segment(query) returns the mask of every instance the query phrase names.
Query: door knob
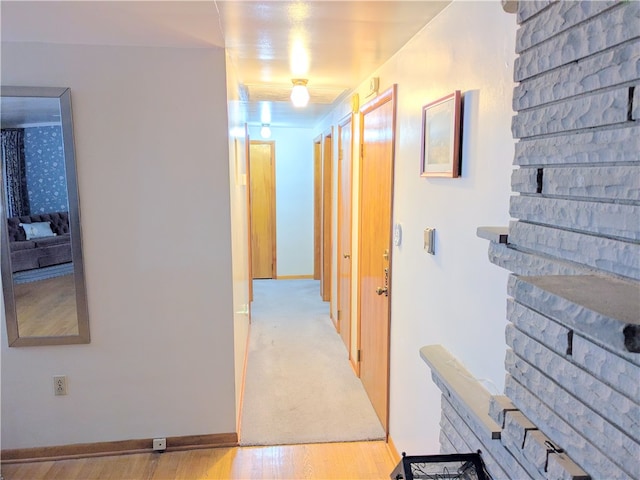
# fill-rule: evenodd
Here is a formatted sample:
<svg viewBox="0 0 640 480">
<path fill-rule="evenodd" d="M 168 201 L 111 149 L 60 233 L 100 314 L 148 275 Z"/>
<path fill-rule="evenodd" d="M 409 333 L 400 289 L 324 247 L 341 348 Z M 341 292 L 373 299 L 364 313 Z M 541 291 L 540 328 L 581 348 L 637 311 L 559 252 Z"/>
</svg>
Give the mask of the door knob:
<svg viewBox="0 0 640 480">
<path fill-rule="evenodd" d="M 377 295 L 381 295 L 384 294 L 387 298 L 389 294 L 388 292 L 389 278 L 389 269 L 385 267 L 384 272 L 384 287 L 378 287 L 376 290 Z"/>
<path fill-rule="evenodd" d="M 351 258 L 351 255 L 348 253 L 344 253 L 346 254 L 343 254 L 343 256 L 346 260 L 347 259 Z"/>
</svg>

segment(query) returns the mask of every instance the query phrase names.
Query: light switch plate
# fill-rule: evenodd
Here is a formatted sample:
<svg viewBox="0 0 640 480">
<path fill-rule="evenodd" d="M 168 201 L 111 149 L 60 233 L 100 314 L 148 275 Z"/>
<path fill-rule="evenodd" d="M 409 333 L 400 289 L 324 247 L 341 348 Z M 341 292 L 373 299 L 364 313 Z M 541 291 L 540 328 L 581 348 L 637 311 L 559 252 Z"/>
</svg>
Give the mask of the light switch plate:
<svg viewBox="0 0 640 480">
<path fill-rule="evenodd" d="M 373 77 L 370 79 L 369 88 L 369 93 L 370 95 L 375 94 L 377 95 L 379 88 L 379 77 Z"/>
<path fill-rule="evenodd" d="M 435 253 L 435 228 L 425 228 L 424 233 L 424 250 L 428 253 L 434 255 Z"/>
<path fill-rule="evenodd" d="M 393 235 L 393 242 L 395 246 L 400 246 L 402 241 L 402 228 L 401 224 L 397 223 L 394 228 Z"/>
</svg>

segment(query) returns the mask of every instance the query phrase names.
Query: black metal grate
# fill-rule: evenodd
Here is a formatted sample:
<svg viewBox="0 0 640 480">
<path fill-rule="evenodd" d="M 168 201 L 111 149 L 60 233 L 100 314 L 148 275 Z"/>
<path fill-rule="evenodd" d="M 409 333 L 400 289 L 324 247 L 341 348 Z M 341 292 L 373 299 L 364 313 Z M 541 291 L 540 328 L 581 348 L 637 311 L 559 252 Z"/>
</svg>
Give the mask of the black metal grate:
<svg viewBox="0 0 640 480">
<path fill-rule="evenodd" d="M 480 480 L 492 480 L 487 472 L 481 457 L 480 453 L 419 456 L 406 456 L 403 451 L 403 457 L 389 477 L 393 480 L 434 480 L 439 479 Z"/>
</svg>

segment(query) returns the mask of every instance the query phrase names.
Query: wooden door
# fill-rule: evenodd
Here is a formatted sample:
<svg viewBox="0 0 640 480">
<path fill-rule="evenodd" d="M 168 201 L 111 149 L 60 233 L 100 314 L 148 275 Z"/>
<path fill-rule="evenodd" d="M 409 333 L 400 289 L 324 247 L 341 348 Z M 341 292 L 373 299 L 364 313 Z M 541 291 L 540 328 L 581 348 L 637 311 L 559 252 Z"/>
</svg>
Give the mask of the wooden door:
<svg viewBox="0 0 640 480">
<path fill-rule="evenodd" d="M 351 255 L 352 251 L 352 133 L 353 124 L 351 113 L 338 125 L 338 240 L 337 261 L 338 269 L 337 274 L 338 282 L 337 297 L 338 309 L 337 328 L 346 346 L 351 359 L 351 347 L 352 265 Z"/>
<path fill-rule="evenodd" d="M 314 274 L 313 278 L 316 280 L 321 280 L 321 268 L 322 228 L 322 150 L 321 137 L 317 137 L 314 141 Z M 321 291 L 322 293 L 322 284 Z"/>
<path fill-rule="evenodd" d="M 333 152 L 332 131 L 324 135 L 322 149 L 322 228 L 321 267 L 321 293 L 323 301 L 331 301 L 332 254 L 333 241 L 332 234 L 332 200 Z M 329 312 L 333 312 L 332 307 Z"/>
<path fill-rule="evenodd" d="M 251 270 L 253 279 L 259 279 L 276 278 L 276 258 L 275 168 L 274 142 L 250 141 L 250 202 L 251 224 Z"/>
<path fill-rule="evenodd" d="M 384 428 L 388 433 L 389 363 L 391 265 L 392 209 L 395 117 L 395 86 L 364 106 L 361 112 L 361 143 L 359 253 L 359 314 L 360 336 L 359 341 L 360 375 L 364 387 Z"/>
</svg>

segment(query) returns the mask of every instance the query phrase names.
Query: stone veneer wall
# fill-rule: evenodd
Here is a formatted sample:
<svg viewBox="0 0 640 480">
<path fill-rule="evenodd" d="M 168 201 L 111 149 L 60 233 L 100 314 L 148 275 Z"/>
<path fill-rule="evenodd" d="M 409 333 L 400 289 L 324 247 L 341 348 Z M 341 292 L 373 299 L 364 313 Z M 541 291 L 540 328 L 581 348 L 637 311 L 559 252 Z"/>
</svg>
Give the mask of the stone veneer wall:
<svg viewBox="0 0 640 480">
<path fill-rule="evenodd" d="M 421 353 L 431 368 L 433 379 L 443 392 L 441 447 L 443 453 L 481 449 L 493 478 L 535 479 L 566 478 L 623 479 L 640 477 L 640 122 L 640 1 L 606 1 L 556 2 L 537 0 L 519 2 L 516 63 L 512 131 L 516 140 L 510 212 L 514 220 L 508 229 L 480 228 L 478 235 L 490 240 L 489 260 L 513 272 L 508 283 L 505 394 L 484 401 L 485 413 L 478 413 L 479 386 L 460 388 L 434 359 L 445 354 L 427 346 Z M 496 423 L 498 431 L 489 435 L 485 424 Z"/>
</svg>

